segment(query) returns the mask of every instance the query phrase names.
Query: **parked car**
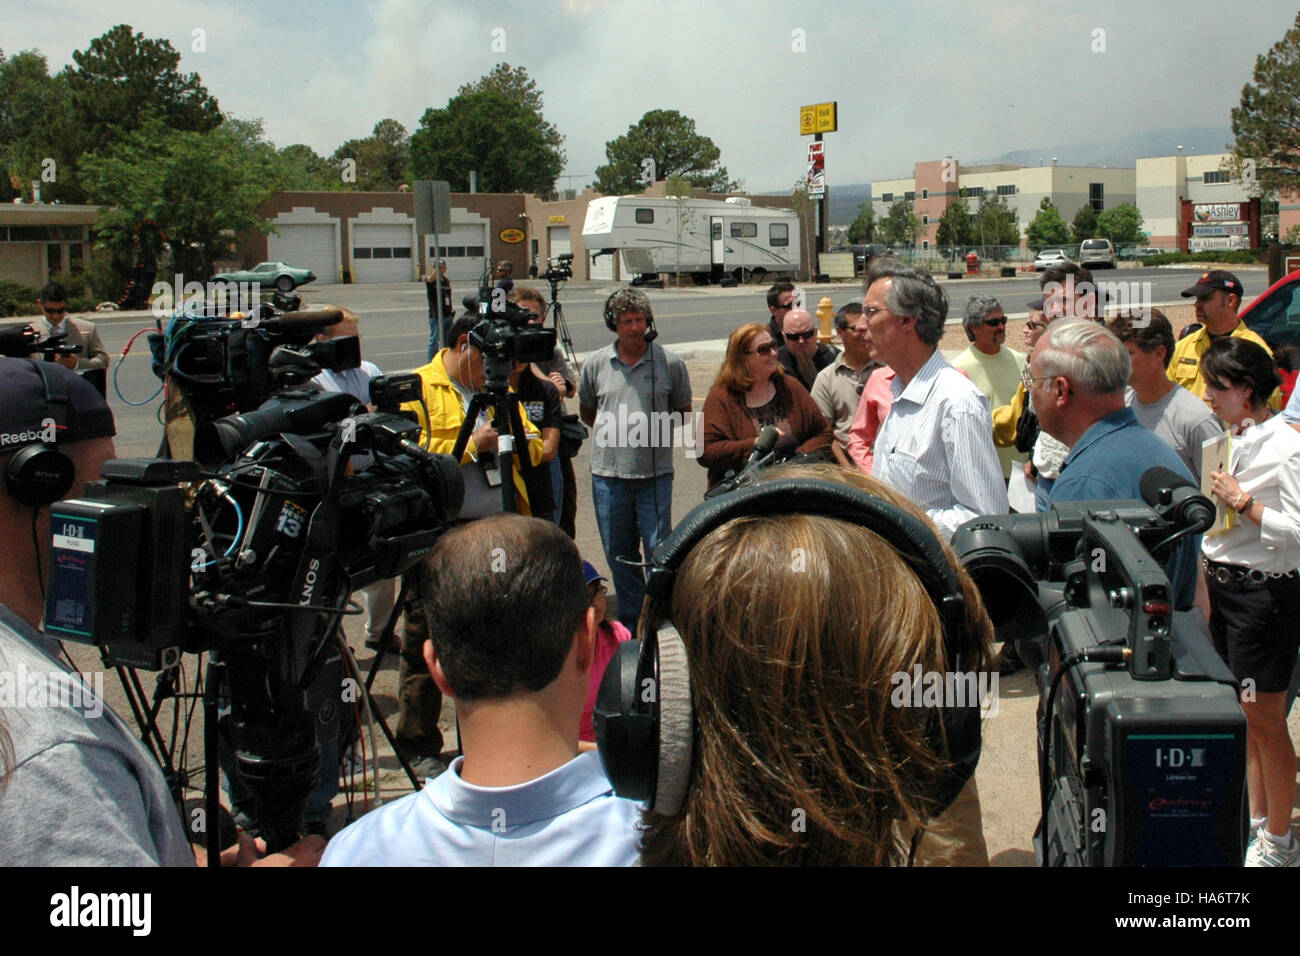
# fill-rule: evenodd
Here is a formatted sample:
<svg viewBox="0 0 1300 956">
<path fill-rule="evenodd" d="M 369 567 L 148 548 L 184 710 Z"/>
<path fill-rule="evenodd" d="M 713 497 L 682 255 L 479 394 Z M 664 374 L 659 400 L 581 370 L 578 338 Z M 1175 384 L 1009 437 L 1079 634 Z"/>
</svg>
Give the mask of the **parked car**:
<svg viewBox="0 0 1300 956">
<path fill-rule="evenodd" d="M 318 278 L 308 269 L 296 268 L 279 261 L 259 263 L 251 269 L 220 274 L 214 277 L 214 282 L 246 283 L 255 282 L 265 287 L 273 286 L 280 291 L 289 292 Z"/>
<path fill-rule="evenodd" d="M 1112 242 L 1107 239 L 1095 239 L 1087 239 L 1080 245 L 1079 262 L 1082 266 L 1095 268 L 1104 266 L 1113 270 L 1116 266 L 1116 252 Z"/>
<path fill-rule="evenodd" d="M 1035 271 L 1043 271 L 1052 266 L 1062 262 L 1068 261 L 1068 257 L 1064 253 L 1062 249 L 1055 248 L 1041 250 L 1034 259 L 1034 267 Z"/>
<path fill-rule="evenodd" d="M 1139 247 L 1133 245 L 1124 247 L 1119 250 L 1119 257 L 1121 261 L 1134 261 L 1143 260 L 1152 256 L 1162 254 L 1162 250 L 1154 248 L 1144 247 Z"/>
<path fill-rule="evenodd" d="M 1278 346 L 1287 345 L 1300 347 L 1300 271 L 1295 271 L 1281 278 L 1241 311 L 1240 317 L 1249 328 L 1271 345 Z"/>
<path fill-rule="evenodd" d="M 850 247 L 854 255 L 855 272 L 859 275 L 863 274 L 867 266 L 876 258 L 883 255 L 889 255 L 891 251 L 889 247 L 881 244 L 869 244 L 865 245 L 854 245 Z"/>
</svg>

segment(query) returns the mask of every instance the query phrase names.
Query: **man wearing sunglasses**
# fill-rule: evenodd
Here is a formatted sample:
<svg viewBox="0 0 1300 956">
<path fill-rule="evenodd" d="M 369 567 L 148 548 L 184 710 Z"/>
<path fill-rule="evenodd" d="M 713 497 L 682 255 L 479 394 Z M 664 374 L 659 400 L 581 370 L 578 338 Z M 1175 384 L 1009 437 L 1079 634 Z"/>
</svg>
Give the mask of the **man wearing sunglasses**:
<svg viewBox="0 0 1300 956">
<path fill-rule="evenodd" d="M 777 347 L 781 346 L 784 342 L 782 325 L 785 317 L 793 307 L 793 296 L 795 287 L 791 282 L 783 281 L 772 284 L 767 293 L 766 299 L 770 314 L 769 325 L 769 331 Z"/>
<path fill-rule="evenodd" d="M 966 374 L 988 399 L 992 409 L 1009 404 L 1015 396 L 1020 384 L 1020 375 L 1027 365 L 1026 356 L 1005 346 L 1007 321 L 1004 311 L 995 296 L 972 295 L 967 304 L 962 325 L 971 345 L 951 361 L 953 367 Z M 997 449 L 1004 479 L 1009 479 L 1016 450 L 1009 445 Z"/>
<path fill-rule="evenodd" d="M 81 353 L 55 356 L 54 361 L 85 376 L 103 395 L 106 390 L 106 374 L 109 358 L 94 323 L 89 321 L 70 317 L 67 308 L 68 293 L 61 283 L 51 282 L 44 286 L 38 300 L 43 320 L 34 324 L 42 339 L 54 335 L 64 335 L 63 344 L 71 346 L 81 346 Z"/>
<path fill-rule="evenodd" d="M 839 349 L 817 342 L 817 323 L 811 314 L 800 309 L 795 309 L 786 313 L 783 326 L 785 344 L 778 350 L 778 357 L 785 373 L 798 379 L 807 391 L 811 392 L 818 373 L 831 364 L 839 353 Z"/>
</svg>

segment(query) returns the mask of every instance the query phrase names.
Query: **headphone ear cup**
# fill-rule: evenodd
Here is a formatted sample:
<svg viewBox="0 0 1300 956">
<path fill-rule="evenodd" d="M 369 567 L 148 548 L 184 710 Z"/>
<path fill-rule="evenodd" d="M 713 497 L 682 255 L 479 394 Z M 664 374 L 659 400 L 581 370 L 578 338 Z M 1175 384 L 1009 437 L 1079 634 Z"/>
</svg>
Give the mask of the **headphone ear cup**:
<svg viewBox="0 0 1300 956">
<path fill-rule="evenodd" d="M 604 321 L 607 328 L 612 332 L 617 332 L 617 325 L 616 320 L 611 310 L 610 305 L 617 292 L 610 294 L 607 298 L 604 305 L 603 312 Z"/>
<path fill-rule="evenodd" d="M 693 758 L 693 724 L 692 697 L 686 648 L 676 628 L 668 621 L 659 627 L 657 643 L 657 683 L 654 689 L 659 697 L 658 754 L 655 794 L 650 809 L 665 816 L 672 816 L 681 811 L 689 785 Z"/>
<path fill-rule="evenodd" d="M 598 750 L 606 774 L 616 793 L 623 797 L 644 802 L 650 799 L 654 787 L 654 773 L 657 763 L 656 746 L 657 693 L 650 693 L 648 701 L 642 698 L 639 678 L 642 641 L 628 640 L 619 644 L 603 675 L 593 710 L 593 721 Z"/>
<path fill-rule="evenodd" d="M 23 504 L 37 507 L 50 504 L 61 499 L 71 490 L 75 477 L 75 466 L 67 455 L 53 446 L 45 444 L 27 446 L 16 453 L 10 461 L 5 474 L 6 487 L 11 497 Z"/>
</svg>

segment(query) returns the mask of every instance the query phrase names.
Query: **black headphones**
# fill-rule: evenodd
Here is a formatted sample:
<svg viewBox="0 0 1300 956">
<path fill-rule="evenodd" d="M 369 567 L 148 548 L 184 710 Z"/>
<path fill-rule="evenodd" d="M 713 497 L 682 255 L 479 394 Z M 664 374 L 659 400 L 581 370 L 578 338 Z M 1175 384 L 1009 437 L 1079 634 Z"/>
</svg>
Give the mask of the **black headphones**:
<svg viewBox="0 0 1300 956">
<path fill-rule="evenodd" d="M 76 468 L 70 457 L 51 442 L 42 442 L 24 447 L 11 458 L 5 473 L 5 484 L 9 495 L 22 504 L 37 507 L 50 504 L 63 498 L 72 487 Z M 67 424 L 68 394 L 64 382 L 47 374 L 44 361 L 30 360 L 43 382 L 47 412 L 54 424 L 56 443 Z"/>
<path fill-rule="evenodd" d="M 644 640 L 622 642 L 604 674 L 593 713 L 598 749 L 607 775 L 619 796 L 645 802 L 650 810 L 670 817 L 682 808 L 691 776 L 694 724 L 686 647 L 667 615 L 662 620 L 646 619 Z M 697 506 L 656 549 L 647 580 L 647 595 L 668 601 L 678 568 L 692 549 L 711 532 L 735 518 L 754 515 L 807 514 L 841 519 L 871 530 L 889 542 L 908 563 L 939 612 L 947 660 L 954 663 L 966 626 L 966 602 L 958 579 L 933 532 L 923 522 L 860 489 L 819 479 L 786 478 L 747 487 Z M 967 707 L 933 707 L 925 741 L 936 753 L 947 754 L 953 765 L 941 776 L 937 793 L 928 795 L 935 817 L 954 801 L 975 770 L 981 747 L 980 702 L 972 700 Z"/>
<path fill-rule="evenodd" d="M 644 338 L 648 342 L 652 342 L 656 339 L 658 334 L 655 328 L 652 308 L 648 297 L 638 290 L 629 288 L 617 290 L 607 297 L 603 309 L 604 322 L 609 330 L 616 333 L 618 316 L 613 310 L 612 303 L 616 296 L 622 296 L 627 300 L 626 307 L 619 312 L 634 311 L 639 311 L 644 314 L 647 322 L 647 331 Z"/>
</svg>

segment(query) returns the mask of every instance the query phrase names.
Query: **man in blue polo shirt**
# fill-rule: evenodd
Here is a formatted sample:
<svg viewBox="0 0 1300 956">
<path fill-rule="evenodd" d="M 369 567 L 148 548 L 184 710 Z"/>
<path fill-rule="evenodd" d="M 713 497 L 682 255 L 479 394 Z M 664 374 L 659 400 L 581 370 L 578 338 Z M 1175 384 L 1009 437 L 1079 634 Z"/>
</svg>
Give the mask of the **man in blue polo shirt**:
<svg viewBox="0 0 1300 956">
<path fill-rule="evenodd" d="M 1043 429 L 1071 448 L 1048 500 L 1048 507 L 1061 502 L 1141 499 L 1140 480 L 1148 468 L 1165 467 L 1194 483 L 1184 463 L 1169 445 L 1139 424 L 1133 410 L 1125 406 L 1125 390 L 1132 366 L 1125 346 L 1108 330 L 1094 322 L 1075 320 L 1051 324 L 1034 349 L 1024 383 Z M 1200 536 L 1184 537 L 1165 565 L 1177 608 L 1184 611 L 1198 604 Z"/>
<path fill-rule="evenodd" d="M 423 789 L 368 814 L 338 834 L 326 848 L 322 866 L 433 865 L 626 866 L 637 860 L 640 805 L 615 795 L 595 751 L 579 752 L 579 727 L 588 694 L 596 624 L 577 547 L 556 525 L 538 519 L 504 514 L 464 525 L 443 536 L 420 570 L 431 639 L 424 644 L 424 657 L 435 683 L 456 701 L 463 756 Z"/>
</svg>

